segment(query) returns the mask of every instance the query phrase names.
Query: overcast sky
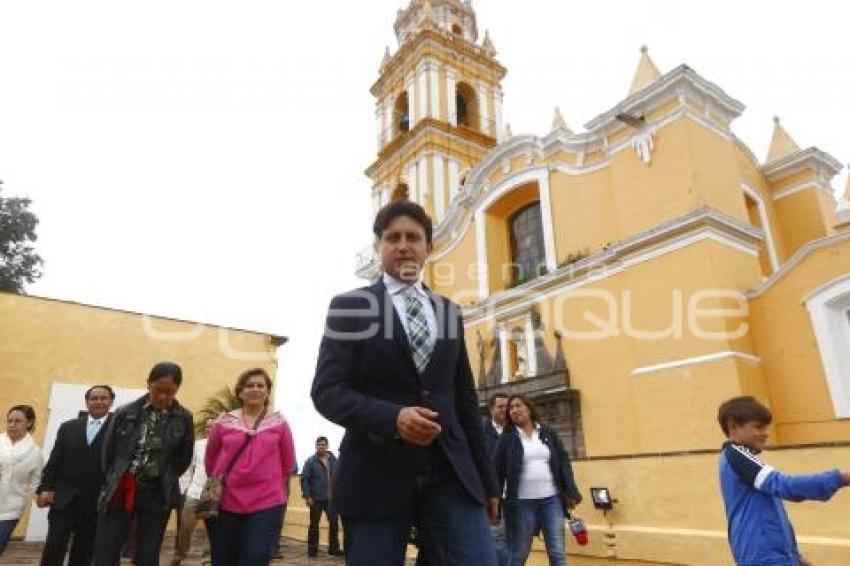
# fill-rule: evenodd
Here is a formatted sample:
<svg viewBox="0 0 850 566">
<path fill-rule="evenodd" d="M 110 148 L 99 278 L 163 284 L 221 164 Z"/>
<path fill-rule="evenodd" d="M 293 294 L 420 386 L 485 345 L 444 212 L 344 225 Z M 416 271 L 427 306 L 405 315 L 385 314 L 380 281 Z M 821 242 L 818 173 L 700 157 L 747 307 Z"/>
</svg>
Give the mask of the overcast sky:
<svg viewBox="0 0 850 566">
<path fill-rule="evenodd" d="M 300 458 L 307 455 L 315 435 L 332 431 L 314 415 L 307 393 L 329 296 L 361 283 L 353 275 L 355 253 L 370 243 L 371 184 L 362 171 L 375 159 L 374 101 L 369 93 L 386 45 L 397 48 L 392 26 L 397 9 L 407 6 L 408 0 L 326 1 L 44 1 L 0 2 L 0 174 L 6 195 L 28 195 L 40 220 L 38 250 L 45 260 L 45 277 L 28 289 L 32 294 L 288 335 L 292 341 L 281 349 L 278 402 L 294 423 Z M 847 8 L 838 3 L 817 0 L 760 2 L 602 1 L 595 2 L 475 0 L 480 30 L 488 29 L 508 73 L 505 82 L 505 119 L 516 133 L 546 134 L 557 105 L 573 130 L 625 98 L 643 43 L 663 73 L 684 62 L 749 107 L 732 127 L 761 160 L 765 156 L 775 113 L 802 147 L 817 145 L 845 163 L 850 159 L 850 49 L 846 40 Z M 843 193 L 846 172 L 832 182 Z"/>
</svg>

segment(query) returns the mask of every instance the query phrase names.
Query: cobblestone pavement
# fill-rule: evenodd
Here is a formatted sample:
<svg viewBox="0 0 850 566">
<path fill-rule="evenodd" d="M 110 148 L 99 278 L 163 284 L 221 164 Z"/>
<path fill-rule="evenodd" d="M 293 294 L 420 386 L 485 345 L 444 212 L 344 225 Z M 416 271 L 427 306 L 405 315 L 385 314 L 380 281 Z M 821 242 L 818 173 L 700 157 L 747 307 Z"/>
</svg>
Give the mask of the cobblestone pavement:
<svg viewBox="0 0 850 566">
<path fill-rule="evenodd" d="M 321 548 L 318 556 L 314 558 L 307 558 L 306 542 L 283 538 L 281 542 L 281 553 L 283 558 L 273 560 L 270 564 L 277 565 L 300 566 L 317 566 L 344 565 L 344 559 L 327 555 L 326 549 Z M 15 541 L 10 543 L 6 551 L 0 559 L 0 564 L 11 566 L 31 566 L 38 565 L 43 544 Z M 203 560 L 200 550 L 193 550 L 188 559 L 181 563 L 186 566 L 199 566 L 210 563 Z M 163 548 L 160 562 L 161 566 L 169 566 L 172 555 L 173 542 L 167 541 Z M 122 566 L 131 564 L 130 560 L 122 560 Z M 197 544 L 196 548 L 202 548 L 202 544 Z"/>
</svg>

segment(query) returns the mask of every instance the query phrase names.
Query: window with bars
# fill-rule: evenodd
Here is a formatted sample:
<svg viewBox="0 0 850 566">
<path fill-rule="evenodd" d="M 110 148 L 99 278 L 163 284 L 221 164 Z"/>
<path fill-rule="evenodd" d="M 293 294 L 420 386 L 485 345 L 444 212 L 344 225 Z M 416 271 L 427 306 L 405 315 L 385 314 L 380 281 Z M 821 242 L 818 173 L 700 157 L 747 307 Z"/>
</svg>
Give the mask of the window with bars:
<svg viewBox="0 0 850 566">
<path fill-rule="evenodd" d="M 540 206 L 538 201 L 523 208 L 513 215 L 510 220 L 510 234 L 511 256 L 513 267 L 512 283 L 529 280 L 539 275 L 545 264 L 545 254 Z"/>
</svg>

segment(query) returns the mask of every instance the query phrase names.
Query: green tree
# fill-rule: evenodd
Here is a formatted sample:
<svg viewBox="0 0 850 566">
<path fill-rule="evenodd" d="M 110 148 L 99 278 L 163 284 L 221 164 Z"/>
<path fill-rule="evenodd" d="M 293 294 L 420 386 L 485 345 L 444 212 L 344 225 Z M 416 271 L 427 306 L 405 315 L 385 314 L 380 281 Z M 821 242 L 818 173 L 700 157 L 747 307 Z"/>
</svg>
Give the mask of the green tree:
<svg viewBox="0 0 850 566">
<path fill-rule="evenodd" d="M 38 219 L 35 214 L 29 211 L 30 198 L 4 197 L 0 195 L 0 290 L 18 293 L 23 293 L 24 283 L 34 283 L 41 275 L 40 266 L 44 263 L 31 244 L 37 240 L 35 229 L 38 223 Z M 0 194 L 2 192 L 2 181 L 0 181 Z"/>
<path fill-rule="evenodd" d="M 199 437 L 206 436 L 205 433 L 206 424 L 208 420 L 217 418 L 221 413 L 231 411 L 241 407 L 240 401 L 230 387 L 226 386 L 212 397 L 208 398 L 200 411 L 196 413 L 194 424 L 196 435 Z"/>
</svg>

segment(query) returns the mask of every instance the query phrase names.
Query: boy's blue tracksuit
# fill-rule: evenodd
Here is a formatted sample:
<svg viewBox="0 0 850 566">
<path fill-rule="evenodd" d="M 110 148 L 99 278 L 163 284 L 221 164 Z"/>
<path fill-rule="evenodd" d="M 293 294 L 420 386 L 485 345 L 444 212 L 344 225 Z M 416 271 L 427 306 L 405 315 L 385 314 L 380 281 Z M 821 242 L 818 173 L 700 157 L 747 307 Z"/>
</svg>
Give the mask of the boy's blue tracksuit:
<svg viewBox="0 0 850 566">
<path fill-rule="evenodd" d="M 798 566 L 800 557 L 793 529 L 785 511 L 782 501 L 827 500 L 844 485 L 841 473 L 835 470 L 813 475 L 787 476 L 760 461 L 758 457 L 746 447 L 729 441 L 723 445 L 719 466 L 721 489 L 725 505 L 728 524 L 728 537 L 734 558 L 738 566 Z"/>
</svg>

